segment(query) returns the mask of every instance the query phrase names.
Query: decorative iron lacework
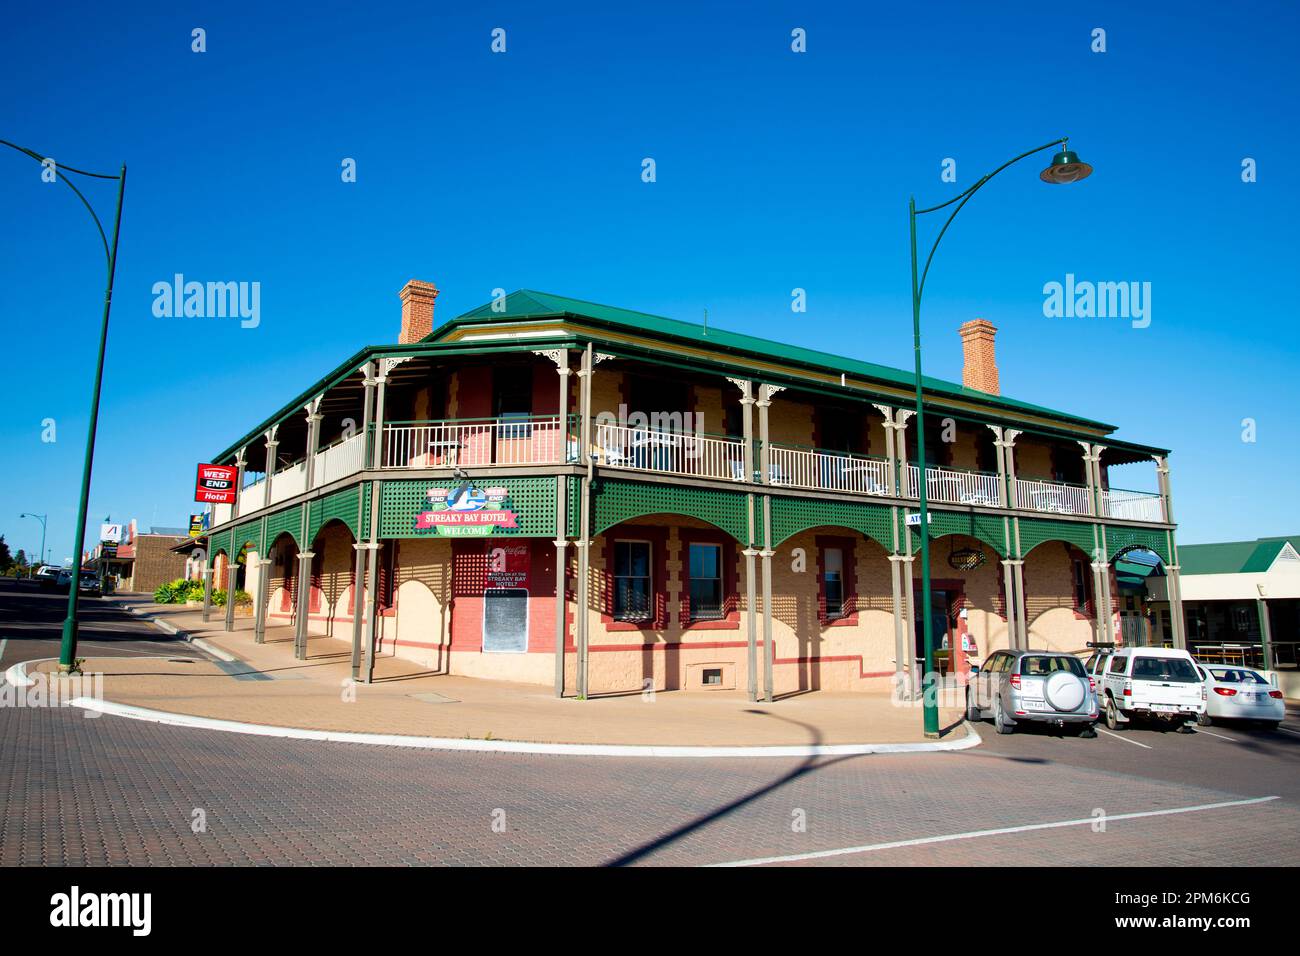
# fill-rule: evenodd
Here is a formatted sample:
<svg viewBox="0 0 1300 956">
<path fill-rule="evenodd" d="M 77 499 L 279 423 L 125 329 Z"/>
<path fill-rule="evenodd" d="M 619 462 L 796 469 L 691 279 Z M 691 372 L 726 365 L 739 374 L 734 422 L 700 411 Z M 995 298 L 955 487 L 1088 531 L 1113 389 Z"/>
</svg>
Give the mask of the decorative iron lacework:
<svg viewBox="0 0 1300 956">
<path fill-rule="evenodd" d="M 1108 560 L 1113 560 L 1123 550 L 1139 547 L 1148 549 L 1156 553 L 1166 565 L 1170 563 L 1167 532 L 1163 530 L 1152 530 L 1106 525 L 1106 532 L 1109 551 Z"/>
<path fill-rule="evenodd" d="M 266 520 L 266 536 L 268 550 L 280 534 L 289 533 L 301 550 L 303 546 L 302 540 L 302 505 L 295 505 L 285 510 L 268 516 Z"/>
<path fill-rule="evenodd" d="M 876 541 L 888 552 L 892 550 L 891 511 L 888 506 L 864 503 L 831 501 L 809 498 L 775 497 L 772 501 L 772 546 L 777 546 L 796 533 L 822 526 L 831 526 L 853 529 Z"/>
<path fill-rule="evenodd" d="M 930 522 L 931 540 L 950 534 L 962 535 L 978 540 L 992 548 L 1003 558 L 1008 554 L 1002 517 L 973 513 L 960 513 L 930 510 Z M 920 539 L 919 526 L 910 526 L 910 531 L 918 544 Z"/>
<path fill-rule="evenodd" d="M 1022 556 L 1027 554 L 1040 544 L 1054 540 L 1067 542 L 1074 545 L 1091 557 L 1096 546 L 1094 539 L 1094 527 L 1091 523 L 1057 521 L 1048 519 L 1021 518 L 1019 525 Z"/>
<path fill-rule="evenodd" d="M 360 538 L 357 518 L 359 502 L 362 496 L 360 484 L 353 486 L 316 500 L 310 502 L 308 525 L 308 539 L 313 541 L 321 528 L 328 522 L 336 519 L 342 521 L 349 529 L 356 540 Z"/>
<path fill-rule="evenodd" d="M 500 478 L 474 478 L 472 483 L 475 488 L 485 490 L 501 488 L 505 490 L 505 497 L 498 510 L 486 507 L 475 513 L 481 514 L 495 510 L 511 512 L 514 524 L 498 523 L 491 525 L 490 536 L 506 536 L 555 537 L 556 486 L 554 477 Z M 431 489 L 452 490 L 464 483 L 453 480 L 385 480 L 381 487 L 379 537 L 384 539 L 428 537 L 440 534 L 437 526 L 418 526 L 419 515 L 437 510 L 431 503 L 429 493 Z"/>
<path fill-rule="evenodd" d="M 729 534 L 740 543 L 744 543 L 746 534 L 745 493 L 714 489 L 630 481 L 613 478 L 601 478 L 593 487 L 591 534 L 595 536 L 622 522 L 633 518 L 662 513 L 691 516 L 714 525 Z"/>
</svg>

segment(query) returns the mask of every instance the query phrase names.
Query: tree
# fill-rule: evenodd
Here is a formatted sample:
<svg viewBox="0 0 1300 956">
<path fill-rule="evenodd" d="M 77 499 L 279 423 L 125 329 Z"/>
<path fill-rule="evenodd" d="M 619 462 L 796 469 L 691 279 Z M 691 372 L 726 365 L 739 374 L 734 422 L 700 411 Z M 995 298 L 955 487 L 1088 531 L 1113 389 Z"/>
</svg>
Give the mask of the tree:
<svg viewBox="0 0 1300 956">
<path fill-rule="evenodd" d="M 4 536 L 0 534 L 0 573 L 7 572 L 13 561 L 9 547 L 5 541 Z"/>
</svg>

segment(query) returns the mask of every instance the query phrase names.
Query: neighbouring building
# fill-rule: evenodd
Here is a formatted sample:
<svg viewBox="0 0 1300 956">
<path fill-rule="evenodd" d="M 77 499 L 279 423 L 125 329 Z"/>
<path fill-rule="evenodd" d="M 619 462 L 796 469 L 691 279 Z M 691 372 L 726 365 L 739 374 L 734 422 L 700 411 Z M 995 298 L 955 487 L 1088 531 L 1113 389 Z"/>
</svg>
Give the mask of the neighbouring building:
<svg viewBox="0 0 1300 956">
<path fill-rule="evenodd" d="M 127 526 L 125 538 L 117 547 L 115 557 L 102 557 L 102 545 L 98 545 L 90 553 L 92 567 L 98 567 L 98 561 L 103 560 L 105 574 L 116 577 L 116 590 L 126 592 L 152 593 L 162 584 L 186 576 L 186 561 L 184 556 L 174 553 L 172 549 L 189 538 L 186 530 L 179 528 L 154 527 L 147 531 L 140 530 L 136 520 L 132 519 Z"/>
<path fill-rule="evenodd" d="M 1183 647 L 1175 525 L 1171 522 L 1168 450 L 1118 439 L 1114 426 L 1001 396 L 993 324 L 979 319 L 962 326 L 963 385 L 928 379 L 925 434 L 917 434 L 910 373 L 817 350 L 544 293 L 520 291 L 434 326 L 435 286 L 413 280 L 402 289 L 400 342 L 363 348 L 281 405 L 210 460 L 240 468 L 238 504 L 216 506 L 206 544 L 208 586 L 244 588 L 254 596 L 255 641 L 272 625 L 293 623 L 299 657 L 314 634 L 351 640 L 355 673 L 367 680 L 376 655 L 398 655 L 443 672 L 541 684 L 581 695 L 643 690 L 748 688 L 754 697 L 816 689 L 851 690 L 918 682 L 921 628 L 917 454 L 924 446 L 931 520 L 934 638 L 955 668 L 998 648 L 1021 646 L 1084 652 L 1089 642 L 1122 640 L 1122 566 L 1140 553 L 1173 594 L 1167 629 L 1148 637 Z M 1122 490 L 1111 479 L 1134 468 L 1149 491 Z"/>
<path fill-rule="evenodd" d="M 1182 575 L 1181 589 L 1189 648 L 1200 660 L 1241 664 L 1276 671 L 1287 697 L 1300 697 L 1300 672 L 1297 668 L 1297 648 L 1300 643 L 1300 534 L 1243 541 L 1187 545 L 1180 548 Z M 1167 600 L 1162 588 L 1153 588 L 1153 596 L 1158 602 Z"/>
</svg>

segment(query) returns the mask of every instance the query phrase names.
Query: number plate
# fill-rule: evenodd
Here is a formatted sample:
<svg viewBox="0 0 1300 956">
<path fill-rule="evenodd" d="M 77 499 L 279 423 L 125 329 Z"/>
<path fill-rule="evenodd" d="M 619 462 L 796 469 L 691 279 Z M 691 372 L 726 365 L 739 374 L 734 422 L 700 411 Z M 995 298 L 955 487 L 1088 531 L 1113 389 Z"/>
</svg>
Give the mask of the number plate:
<svg viewBox="0 0 1300 956">
<path fill-rule="evenodd" d="M 1025 699 L 1023 702 L 1027 709 L 1045 709 L 1045 701 L 1036 699 Z"/>
<path fill-rule="evenodd" d="M 1180 709 L 1174 705 L 1166 705 L 1156 704 L 1151 706 L 1151 710 L 1158 712 L 1169 713 L 1177 712 Z"/>
</svg>

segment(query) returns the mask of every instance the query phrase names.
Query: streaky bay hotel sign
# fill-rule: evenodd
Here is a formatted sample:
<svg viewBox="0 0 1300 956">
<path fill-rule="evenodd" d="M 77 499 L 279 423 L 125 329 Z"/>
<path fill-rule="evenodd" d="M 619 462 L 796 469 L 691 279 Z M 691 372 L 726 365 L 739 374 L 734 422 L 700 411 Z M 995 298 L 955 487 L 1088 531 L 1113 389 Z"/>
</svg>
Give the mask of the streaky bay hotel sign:
<svg viewBox="0 0 1300 956">
<path fill-rule="evenodd" d="M 518 528 L 516 513 L 503 507 L 509 491 L 503 487 L 477 488 L 468 483 L 452 488 L 432 488 L 428 490 L 429 510 L 420 512 L 415 516 L 415 527 L 418 532 L 432 532 L 440 536 L 460 536 L 471 537 L 491 535 L 498 528 Z"/>
</svg>

